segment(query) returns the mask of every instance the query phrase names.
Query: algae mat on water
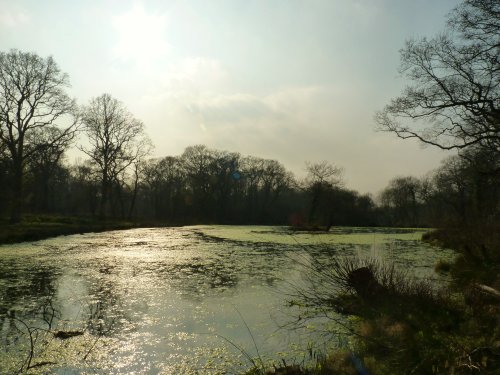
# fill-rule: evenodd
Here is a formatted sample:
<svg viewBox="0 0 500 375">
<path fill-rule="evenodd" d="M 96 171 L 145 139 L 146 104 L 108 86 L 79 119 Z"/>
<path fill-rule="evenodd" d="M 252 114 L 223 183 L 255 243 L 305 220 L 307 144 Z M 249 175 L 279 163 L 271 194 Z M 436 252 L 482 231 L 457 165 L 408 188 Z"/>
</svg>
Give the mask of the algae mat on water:
<svg viewBox="0 0 500 375">
<path fill-rule="evenodd" d="M 385 243 L 396 241 L 417 241 L 421 239 L 422 235 L 430 229 L 420 228 L 381 228 L 359 227 L 336 227 L 327 232 L 319 231 L 315 232 L 307 231 L 296 231 L 292 230 L 287 227 L 265 226 L 228 226 L 215 225 L 211 226 L 197 226 L 193 228 L 199 231 L 204 235 L 224 240 L 252 242 L 265 242 L 267 243 L 312 245 L 319 244 L 340 244 L 369 245 Z"/>
</svg>

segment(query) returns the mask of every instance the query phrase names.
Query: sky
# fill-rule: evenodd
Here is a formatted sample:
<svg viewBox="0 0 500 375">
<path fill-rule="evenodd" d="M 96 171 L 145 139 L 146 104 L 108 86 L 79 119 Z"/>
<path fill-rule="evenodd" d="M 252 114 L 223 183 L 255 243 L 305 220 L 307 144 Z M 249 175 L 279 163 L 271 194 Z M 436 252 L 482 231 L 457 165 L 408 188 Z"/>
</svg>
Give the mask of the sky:
<svg viewBox="0 0 500 375">
<path fill-rule="evenodd" d="M 71 87 L 67 92 L 84 106 L 92 98 L 107 92 L 122 102 L 142 122 L 155 147 L 152 156 L 180 155 L 187 146 L 203 144 L 211 148 L 278 160 L 299 177 L 305 176 L 305 162 L 328 161 L 343 168 L 346 187 L 375 195 L 394 177 L 411 175 L 421 177 L 438 166 L 449 153 L 420 145 L 415 141 L 402 141 L 392 134 L 375 131 L 374 114 L 400 93 L 407 83 L 398 72 L 400 50 L 408 38 L 435 35 L 444 29 L 447 13 L 458 4 L 458 0 L 122 0 L 92 0 L 80 1 L 58 0 L 0 0 L 0 52 L 13 48 L 53 57 L 61 69 L 69 75 Z M 77 151 L 70 151 L 70 163 L 82 157 Z"/>
</svg>

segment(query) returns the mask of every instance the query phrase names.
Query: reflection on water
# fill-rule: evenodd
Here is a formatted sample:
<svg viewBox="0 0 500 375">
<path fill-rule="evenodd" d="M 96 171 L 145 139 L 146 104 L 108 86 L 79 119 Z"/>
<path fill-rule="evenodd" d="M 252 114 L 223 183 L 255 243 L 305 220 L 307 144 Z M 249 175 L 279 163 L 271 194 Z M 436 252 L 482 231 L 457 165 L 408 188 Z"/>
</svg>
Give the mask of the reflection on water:
<svg viewBox="0 0 500 375">
<path fill-rule="evenodd" d="M 244 354 L 257 355 L 249 329 L 255 338 L 260 354 L 267 358 L 304 358 L 314 334 L 309 331 L 290 331 L 277 328 L 288 320 L 286 297 L 282 293 L 291 284 L 298 283 L 308 269 L 303 265 L 314 258 L 326 262 L 334 255 L 362 254 L 389 258 L 406 267 L 410 264 L 420 276 L 428 276 L 437 257 L 445 256 L 409 237 L 409 232 L 390 233 L 353 229 L 327 235 L 337 239 L 326 244 L 310 233 L 291 234 L 283 228 L 210 226 L 161 229 L 142 229 L 62 237 L 30 244 L 0 246 L 0 374 L 31 367 L 31 372 L 75 373 L 131 373 L 215 373 L 238 372 L 249 366 Z M 228 340 L 242 349 L 237 350 Z M 381 233 L 391 237 L 384 240 Z M 346 236 L 353 236 L 350 244 Z"/>
</svg>

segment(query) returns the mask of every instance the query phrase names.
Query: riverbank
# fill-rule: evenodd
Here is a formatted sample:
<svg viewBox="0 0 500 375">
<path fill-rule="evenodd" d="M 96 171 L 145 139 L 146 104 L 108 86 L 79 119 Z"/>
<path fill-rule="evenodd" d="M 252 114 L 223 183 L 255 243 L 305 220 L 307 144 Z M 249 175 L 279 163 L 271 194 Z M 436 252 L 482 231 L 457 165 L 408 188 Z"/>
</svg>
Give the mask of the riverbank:
<svg viewBox="0 0 500 375">
<path fill-rule="evenodd" d="M 101 232 L 115 230 L 122 230 L 143 227 L 156 227 L 167 226 L 166 224 L 155 222 L 141 222 L 141 223 L 123 220 L 99 220 L 89 217 L 76 217 L 52 215 L 26 215 L 21 222 L 14 224 L 10 224 L 7 219 L 0 220 L 0 244 L 9 244 L 30 241 L 36 241 L 63 235 L 80 234 L 92 232 Z"/>
<path fill-rule="evenodd" d="M 380 264 L 366 264 L 364 268 L 354 267 L 349 263 L 341 263 L 331 271 L 326 271 L 325 276 L 350 286 L 338 295 L 333 288 L 326 296 L 313 294 L 314 299 L 306 298 L 316 309 L 339 312 L 352 316 L 355 322 L 351 327 L 354 337 L 349 348 L 343 348 L 324 356 L 320 356 L 315 366 L 285 365 L 270 372 L 254 369 L 247 374 L 313 375 L 336 374 L 390 374 L 401 373 L 452 374 L 498 374 L 500 368 L 500 227 L 486 226 L 435 230 L 423 236 L 423 240 L 440 248 L 454 249 L 458 254 L 453 262 L 437 262 L 435 272 L 448 273 L 451 282 L 445 289 L 435 290 L 430 284 L 409 278 L 404 273 Z M 352 276 L 362 269 L 370 272 L 372 292 L 367 292 L 367 283 L 357 290 Z"/>
</svg>

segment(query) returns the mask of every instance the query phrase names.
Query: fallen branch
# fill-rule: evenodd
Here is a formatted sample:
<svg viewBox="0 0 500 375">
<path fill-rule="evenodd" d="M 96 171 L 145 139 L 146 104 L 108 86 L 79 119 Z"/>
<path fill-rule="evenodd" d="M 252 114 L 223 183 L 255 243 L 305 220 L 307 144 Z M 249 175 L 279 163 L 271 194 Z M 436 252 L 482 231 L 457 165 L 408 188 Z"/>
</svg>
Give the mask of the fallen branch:
<svg viewBox="0 0 500 375">
<path fill-rule="evenodd" d="M 474 288 L 478 289 L 480 291 L 496 298 L 500 300 L 500 291 L 497 290 L 489 286 L 482 284 L 474 284 Z"/>
</svg>

